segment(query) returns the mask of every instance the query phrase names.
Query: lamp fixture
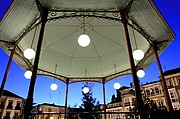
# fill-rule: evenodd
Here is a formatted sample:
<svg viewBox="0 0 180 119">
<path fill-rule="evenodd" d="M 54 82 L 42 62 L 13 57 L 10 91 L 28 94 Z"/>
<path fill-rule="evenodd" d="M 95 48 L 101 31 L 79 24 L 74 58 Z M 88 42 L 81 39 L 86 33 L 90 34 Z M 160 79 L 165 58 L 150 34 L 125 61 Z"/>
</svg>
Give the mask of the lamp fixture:
<svg viewBox="0 0 180 119">
<path fill-rule="evenodd" d="M 87 47 L 90 43 L 90 37 L 86 34 L 85 33 L 85 19 L 83 16 L 83 27 L 82 25 L 83 34 L 78 37 L 78 44 L 82 47 Z"/>
<path fill-rule="evenodd" d="M 135 35 L 133 28 L 132 28 L 134 39 L 136 48 L 134 52 L 133 53 L 133 57 L 135 60 L 139 60 L 143 59 L 144 55 L 144 52 L 140 49 L 138 49 Z"/>
<path fill-rule="evenodd" d="M 117 81 L 117 77 L 116 79 L 116 83 L 114 83 L 114 87 L 116 90 L 120 89 L 120 85 Z M 114 64 L 115 73 L 116 75 L 116 64 Z"/>
<path fill-rule="evenodd" d="M 145 75 L 145 74 L 144 70 L 141 69 L 137 71 L 137 75 L 139 78 L 143 78 Z"/>
<path fill-rule="evenodd" d="M 116 90 L 120 89 L 120 85 L 117 81 L 115 84 L 114 82 L 114 87 Z"/>
<path fill-rule="evenodd" d="M 78 39 L 78 44 L 82 47 L 87 47 L 90 43 L 90 39 L 88 35 L 84 34 L 83 34 L 79 36 Z"/>
<path fill-rule="evenodd" d="M 28 59 L 33 59 L 35 56 L 35 51 L 33 49 L 29 48 L 27 48 L 24 52 L 24 56 Z"/>
<path fill-rule="evenodd" d="M 54 91 L 57 90 L 58 87 L 56 83 L 55 84 L 55 78 L 54 80 L 54 84 L 53 82 L 50 86 L 50 89 Z M 56 75 L 57 66 L 56 64 L 55 67 L 55 73 Z"/>
<path fill-rule="evenodd" d="M 57 90 L 58 87 L 56 83 L 52 83 L 54 84 L 51 84 L 50 88 L 52 88 L 50 89 L 54 91 Z"/>
<path fill-rule="evenodd" d="M 88 82 L 86 82 L 86 86 L 84 86 L 82 90 L 84 94 L 85 94 L 89 93 Z M 85 78 L 87 75 L 87 70 L 85 70 Z"/>
<path fill-rule="evenodd" d="M 144 55 L 144 52 L 142 50 L 138 49 L 133 52 L 133 57 L 135 60 L 139 60 L 143 59 Z"/>
<path fill-rule="evenodd" d="M 31 47 L 26 49 L 23 53 L 25 58 L 30 59 L 34 58 L 36 53 L 35 52 L 32 48 L 33 43 L 35 38 L 36 30 L 37 32 L 37 28 L 36 26 L 34 33 L 31 45 Z"/>
<path fill-rule="evenodd" d="M 84 94 L 87 94 L 89 92 L 89 88 L 86 86 L 85 86 L 82 91 L 83 91 Z"/>
<path fill-rule="evenodd" d="M 27 79 L 31 79 L 32 73 L 30 70 L 28 70 L 24 73 L 24 77 Z"/>
</svg>

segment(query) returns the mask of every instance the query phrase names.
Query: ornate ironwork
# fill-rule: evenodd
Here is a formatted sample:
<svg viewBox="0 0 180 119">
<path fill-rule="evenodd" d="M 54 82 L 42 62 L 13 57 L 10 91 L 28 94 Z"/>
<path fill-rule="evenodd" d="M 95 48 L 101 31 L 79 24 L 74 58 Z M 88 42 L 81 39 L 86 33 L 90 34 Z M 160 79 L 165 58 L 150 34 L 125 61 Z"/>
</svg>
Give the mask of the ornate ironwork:
<svg viewBox="0 0 180 119">
<path fill-rule="evenodd" d="M 121 21 L 120 14 L 120 12 L 57 12 L 51 11 L 50 13 L 49 11 L 48 20 L 48 21 L 57 20 L 65 19 L 70 18 L 85 17 L 93 17 L 98 19 L 100 18 L 110 20 L 117 21 Z"/>
</svg>

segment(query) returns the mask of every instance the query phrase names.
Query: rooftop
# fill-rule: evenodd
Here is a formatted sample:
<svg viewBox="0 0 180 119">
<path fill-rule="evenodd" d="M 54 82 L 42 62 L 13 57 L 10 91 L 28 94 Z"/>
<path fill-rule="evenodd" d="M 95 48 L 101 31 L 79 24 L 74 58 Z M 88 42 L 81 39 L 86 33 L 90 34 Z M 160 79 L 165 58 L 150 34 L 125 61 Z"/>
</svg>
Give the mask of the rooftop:
<svg viewBox="0 0 180 119">
<path fill-rule="evenodd" d="M 25 99 L 7 90 L 3 90 L 3 94 L 1 95 L 6 96 L 19 98 Z"/>
<path fill-rule="evenodd" d="M 180 73 L 180 68 L 176 68 L 174 69 L 168 70 L 163 73 L 164 75 L 165 76 L 173 74 Z"/>
</svg>

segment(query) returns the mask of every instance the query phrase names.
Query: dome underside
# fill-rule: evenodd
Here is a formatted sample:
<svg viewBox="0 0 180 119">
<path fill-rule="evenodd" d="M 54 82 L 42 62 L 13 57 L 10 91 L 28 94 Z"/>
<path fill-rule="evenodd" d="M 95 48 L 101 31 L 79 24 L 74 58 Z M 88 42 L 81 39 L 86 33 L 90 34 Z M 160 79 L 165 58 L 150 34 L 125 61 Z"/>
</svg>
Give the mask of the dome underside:
<svg viewBox="0 0 180 119">
<path fill-rule="evenodd" d="M 126 43 L 126 39 L 124 30 L 119 11 L 121 11 L 129 4 L 130 0 L 125 0 L 121 1 L 117 0 L 110 1 L 94 0 L 90 1 L 74 0 L 71 4 L 69 1 L 61 0 L 52 1 L 48 0 L 39 0 L 39 2 L 43 7 L 50 8 L 50 11 L 48 15 L 48 21 L 45 26 L 42 48 L 39 61 L 38 74 L 56 78 L 65 82 L 69 79 L 70 83 L 82 81 L 93 81 L 100 82 L 104 79 L 108 81 L 114 78 L 129 74 L 131 73 L 130 69 L 130 65 Z M 159 53 L 163 52 L 165 48 L 169 45 L 174 38 L 174 34 L 155 6 L 152 1 L 144 0 L 139 0 L 132 3 L 129 13 L 128 22 L 128 30 L 132 47 L 132 51 L 139 48 L 145 52 L 145 57 L 140 61 L 134 60 L 136 67 L 146 69 L 155 59 L 152 55 L 151 42 L 160 42 Z M 21 0 L 18 0 L 4 21 L 0 25 L 1 33 L 0 38 L 1 36 L 2 41 L 10 42 L 19 41 L 18 48 L 14 57 L 14 61 L 24 70 L 29 69 L 35 60 L 26 60 L 21 53 L 32 45 L 32 49 L 36 49 L 38 39 L 41 25 L 39 17 L 40 15 L 35 2 L 25 2 Z M 79 46 L 78 41 L 78 37 L 83 33 L 87 34 L 91 40 L 90 45 L 86 47 Z M 2 43 L 0 45 L 3 50 L 9 54 L 8 47 Z M 38 24 L 36 33 L 34 24 Z M 55 67 L 57 64 L 57 69 L 55 72 Z M 26 8 L 21 6 L 30 6 Z M 17 31 L 13 29 L 17 27 Z M 17 14 L 21 11 L 21 14 Z M 29 31 L 26 34 L 25 31 Z M 33 42 L 33 36 L 35 36 Z"/>
</svg>

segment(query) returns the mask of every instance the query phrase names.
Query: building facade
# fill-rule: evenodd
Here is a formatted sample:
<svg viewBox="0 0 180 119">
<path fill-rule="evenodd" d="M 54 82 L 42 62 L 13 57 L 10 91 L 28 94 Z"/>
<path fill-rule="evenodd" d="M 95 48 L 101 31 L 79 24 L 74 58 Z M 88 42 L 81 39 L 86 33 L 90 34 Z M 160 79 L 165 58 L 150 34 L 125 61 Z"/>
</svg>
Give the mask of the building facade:
<svg viewBox="0 0 180 119">
<path fill-rule="evenodd" d="M 32 109 L 32 111 L 34 118 L 35 119 L 64 119 L 65 107 L 66 106 L 61 106 L 53 104 L 45 103 L 41 104 L 38 105 L 33 107 L 35 108 Z"/>
<path fill-rule="evenodd" d="M 3 119 L 19 119 L 21 118 L 23 114 L 23 110 L 25 99 L 9 91 L 5 90 L 4 89 L 2 97 L 0 99 L 0 118 Z"/>
<path fill-rule="evenodd" d="M 126 114 L 122 114 L 122 112 L 128 112 L 134 107 L 135 97 L 135 92 L 133 87 L 131 84 L 131 87 L 125 87 L 125 86 L 119 89 L 121 90 L 117 91 L 117 96 L 116 98 L 113 94 L 111 102 L 107 104 L 106 108 L 106 112 L 108 112 L 109 113 L 107 117 L 107 119 L 115 119 L 120 117 L 120 118 L 124 117 L 124 118 L 128 115 Z M 166 83 L 170 97 L 172 105 L 174 110 L 180 110 L 180 68 L 175 69 L 169 70 L 164 72 L 164 75 Z M 144 97 L 148 97 L 151 100 L 156 103 L 157 106 L 161 108 L 165 108 L 166 106 L 166 104 L 162 86 L 161 81 L 161 80 L 157 81 L 156 81 L 144 84 L 145 85 L 141 85 L 142 96 Z M 119 112 L 119 115 L 115 113 L 110 114 L 110 112 Z M 119 97 L 119 95 L 121 99 L 119 100 L 117 100 Z M 100 108 L 103 109 L 103 107 Z"/>
</svg>

